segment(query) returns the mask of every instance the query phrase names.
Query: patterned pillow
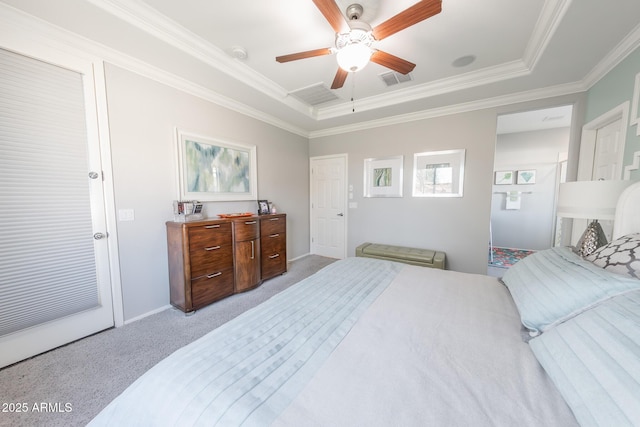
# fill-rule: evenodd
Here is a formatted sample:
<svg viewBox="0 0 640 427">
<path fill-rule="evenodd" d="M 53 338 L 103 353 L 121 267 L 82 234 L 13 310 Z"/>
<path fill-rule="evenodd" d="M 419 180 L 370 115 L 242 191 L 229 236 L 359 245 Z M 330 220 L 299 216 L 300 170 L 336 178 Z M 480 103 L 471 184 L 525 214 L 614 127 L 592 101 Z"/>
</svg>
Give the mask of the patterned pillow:
<svg viewBox="0 0 640 427">
<path fill-rule="evenodd" d="M 585 258 L 600 267 L 612 272 L 640 279 L 640 233 L 634 233 L 622 237 L 598 249 L 593 253 Z"/>
</svg>

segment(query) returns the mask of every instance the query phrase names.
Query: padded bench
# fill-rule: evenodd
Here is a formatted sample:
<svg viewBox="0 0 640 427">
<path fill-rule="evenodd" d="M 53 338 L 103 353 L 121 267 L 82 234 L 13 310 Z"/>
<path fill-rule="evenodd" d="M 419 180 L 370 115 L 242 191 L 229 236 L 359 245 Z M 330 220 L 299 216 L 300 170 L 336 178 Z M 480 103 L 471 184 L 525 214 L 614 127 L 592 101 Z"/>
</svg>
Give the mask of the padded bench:
<svg viewBox="0 0 640 427">
<path fill-rule="evenodd" d="M 446 253 L 438 251 L 399 246 L 371 243 L 367 242 L 362 244 L 356 248 L 356 257 L 365 257 L 381 259 L 434 268 L 445 269 Z"/>
</svg>

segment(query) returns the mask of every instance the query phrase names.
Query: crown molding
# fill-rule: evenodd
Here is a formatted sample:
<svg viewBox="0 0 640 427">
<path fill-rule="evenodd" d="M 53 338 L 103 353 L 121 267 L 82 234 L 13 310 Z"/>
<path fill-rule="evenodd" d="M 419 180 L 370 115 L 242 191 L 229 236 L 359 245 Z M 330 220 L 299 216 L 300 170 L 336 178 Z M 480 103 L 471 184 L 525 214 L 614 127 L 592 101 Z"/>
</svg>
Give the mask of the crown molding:
<svg viewBox="0 0 640 427">
<path fill-rule="evenodd" d="M 247 85 L 273 98 L 300 113 L 315 120 L 321 120 L 343 116 L 353 111 L 349 101 L 325 107 L 311 107 L 291 96 L 285 89 L 238 61 L 232 58 L 220 49 L 166 17 L 140 0 L 86 0 L 94 5 L 190 55 Z M 422 85 L 367 98 L 358 102 L 359 110 L 370 110 L 413 101 L 423 98 L 454 92 L 458 90 L 511 79 L 529 74 L 546 48 L 551 38 L 561 21 L 572 0 L 546 0 L 523 59 Z"/>
<path fill-rule="evenodd" d="M 502 81 L 508 79 L 525 76 L 531 72 L 521 60 L 508 63 L 448 78 L 437 80 L 426 84 L 413 86 L 407 88 L 368 98 L 357 100 L 358 111 L 367 111 L 431 97 Z M 323 120 L 342 116 L 352 112 L 352 103 L 343 103 L 331 106 L 318 108 L 314 117 L 318 120 Z"/>
<path fill-rule="evenodd" d="M 97 63 L 107 62 L 160 83 L 195 96 L 244 115 L 293 133 L 308 139 L 308 132 L 296 126 L 199 85 L 130 56 L 103 45 L 0 2 L 0 21 L 2 25 L 2 41 L 0 46 L 4 46 L 12 50 L 28 49 L 32 52 L 34 48 L 42 53 L 42 58 L 55 63 L 55 51 L 62 52 Z"/>
<path fill-rule="evenodd" d="M 585 90 L 589 89 L 627 57 L 630 54 L 640 46 L 640 24 L 628 35 L 604 58 L 591 70 L 583 80 L 583 84 L 585 85 Z"/>
<path fill-rule="evenodd" d="M 105 61 L 163 84 L 303 137 L 310 139 L 367 129 L 483 109 L 586 91 L 640 45 L 640 24 L 581 81 L 542 89 L 432 109 L 344 126 L 315 131 L 308 131 L 168 72 L 7 5 L 0 2 L 0 14 L 2 45 L 10 42 L 11 46 L 35 46 L 49 57 L 56 51 L 70 53 L 97 63 Z M 445 79 L 393 93 L 357 101 L 358 109 L 364 111 L 455 91 L 525 75 L 531 72 L 530 64 L 535 65 L 536 60 L 517 61 Z M 346 114 L 353 114 L 351 104 L 343 104 L 319 109 L 315 111 L 287 94 L 277 88 L 272 91 L 266 91 L 298 112 L 318 120 L 322 120 Z M 247 66 L 231 58 L 219 49 L 204 44 L 189 50 L 195 55 L 212 54 L 209 65 L 220 63 L 222 68 L 243 79 L 246 75 L 256 77 L 253 82 L 266 79 L 252 75 L 257 73 L 248 70 Z M 137 18 L 140 4 L 137 0 L 126 3 L 122 0 L 86 0 L 94 4 L 114 8 L 123 4 L 131 7 L 119 8 L 117 13 L 144 26 L 145 22 Z M 557 27 L 557 23 L 547 25 L 547 30 L 535 37 L 537 41 L 532 44 L 539 47 L 533 50 L 540 52 L 546 48 L 546 41 Z M 552 10 L 562 14 L 571 0 L 548 0 L 545 5 L 550 4 L 555 6 Z M 156 27 L 150 27 L 160 36 L 175 40 L 175 34 L 169 30 L 162 31 Z M 163 23 L 160 28 L 174 28 L 175 22 Z M 187 37 L 179 43 L 188 45 L 193 41 Z M 528 58 L 535 58 L 536 54 L 527 54 Z M 550 12 L 545 14 L 557 16 Z"/>
<path fill-rule="evenodd" d="M 528 44 L 523 56 L 523 61 L 526 65 L 528 69 L 533 70 L 539 61 L 563 19 L 573 0 L 546 0 L 544 4 L 539 18 L 535 26 Z"/>
<path fill-rule="evenodd" d="M 197 59 L 202 62 L 271 97 L 306 115 L 310 116 L 310 108 L 302 102 L 289 96 L 286 90 L 238 60 L 231 57 L 221 49 L 213 45 L 194 33 L 176 23 L 145 3 L 138 0 L 87 0 L 88 2 L 118 18 Z"/>
<path fill-rule="evenodd" d="M 416 121 L 456 114 L 520 103 L 578 93 L 584 91 L 584 85 L 580 82 L 544 88 L 464 103 L 426 110 L 400 115 L 392 116 L 381 119 L 358 123 L 351 125 L 329 128 L 318 131 L 313 131 L 309 133 L 309 140 L 317 138 L 364 130 Z"/>
</svg>

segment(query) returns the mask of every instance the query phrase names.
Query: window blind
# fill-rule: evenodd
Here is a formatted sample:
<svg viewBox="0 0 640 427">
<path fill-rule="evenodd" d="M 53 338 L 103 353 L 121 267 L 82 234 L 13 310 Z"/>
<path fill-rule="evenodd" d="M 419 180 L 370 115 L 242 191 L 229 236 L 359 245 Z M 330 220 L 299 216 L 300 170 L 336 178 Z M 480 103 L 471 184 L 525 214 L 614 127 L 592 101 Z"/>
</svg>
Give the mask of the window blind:
<svg viewBox="0 0 640 427">
<path fill-rule="evenodd" d="M 0 337 L 8 334 L 99 306 L 88 178 L 88 153 L 82 74 L 5 50 L 0 49 Z"/>
</svg>

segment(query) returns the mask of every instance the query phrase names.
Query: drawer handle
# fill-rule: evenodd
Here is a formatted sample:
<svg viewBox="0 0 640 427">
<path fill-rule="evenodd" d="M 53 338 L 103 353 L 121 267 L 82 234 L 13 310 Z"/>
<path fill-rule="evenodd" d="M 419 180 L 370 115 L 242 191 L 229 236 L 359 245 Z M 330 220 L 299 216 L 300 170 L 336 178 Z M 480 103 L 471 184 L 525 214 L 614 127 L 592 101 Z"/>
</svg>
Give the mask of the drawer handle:
<svg viewBox="0 0 640 427">
<path fill-rule="evenodd" d="M 213 247 L 208 247 L 204 249 L 207 251 L 216 250 L 221 248 L 221 246 L 215 246 Z"/>
<path fill-rule="evenodd" d="M 271 221 L 277 221 L 281 218 L 270 218 L 272 219 L 268 219 Z"/>
<path fill-rule="evenodd" d="M 248 221 L 244 223 L 247 225 L 252 225 L 257 223 L 257 221 Z"/>
<path fill-rule="evenodd" d="M 280 254 L 276 254 L 269 256 L 270 259 L 274 259 L 280 256 Z"/>
<path fill-rule="evenodd" d="M 207 278 L 211 279 L 212 278 L 217 277 L 223 274 L 221 273 L 223 272 L 218 272 L 213 274 L 207 275 Z"/>
<path fill-rule="evenodd" d="M 220 224 L 215 224 L 217 225 L 213 225 L 205 226 L 206 229 L 220 228 Z"/>
<path fill-rule="evenodd" d="M 279 237 L 279 234 L 277 233 L 275 234 L 269 235 L 270 239 L 271 238 Z"/>
</svg>

